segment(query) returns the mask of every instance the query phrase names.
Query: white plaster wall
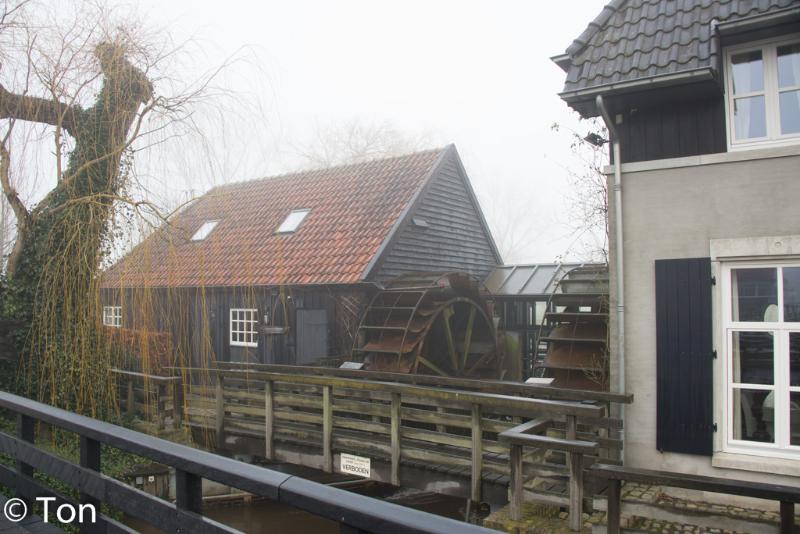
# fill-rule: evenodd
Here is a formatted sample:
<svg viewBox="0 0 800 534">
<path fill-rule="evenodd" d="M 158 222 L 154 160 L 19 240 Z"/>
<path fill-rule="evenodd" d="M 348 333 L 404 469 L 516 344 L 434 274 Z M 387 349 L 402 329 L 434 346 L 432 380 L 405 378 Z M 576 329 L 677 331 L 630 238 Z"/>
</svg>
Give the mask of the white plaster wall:
<svg viewBox="0 0 800 534">
<path fill-rule="evenodd" d="M 717 239 L 800 234 L 800 146 L 786 149 L 755 151 L 629 164 L 623 164 L 623 208 L 626 338 L 626 391 L 635 395 L 634 403 L 625 408 L 625 465 L 644 468 L 797 484 L 799 478 L 766 473 L 761 459 L 754 457 L 747 470 L 712 467 L 710 457 L 657 452 L 656 446 L 656 386 L 655 259 L 710 257 L 710 240 Z M 612 333 L 616 324 L 613 315 L 616 298 L 613 279 L 614 245 L 612 240 Z M 612 335 L 612 354 L 616 354 L 616 340 Z M 772 471 L 789 473 L 779 466 Z"/>
</svg>

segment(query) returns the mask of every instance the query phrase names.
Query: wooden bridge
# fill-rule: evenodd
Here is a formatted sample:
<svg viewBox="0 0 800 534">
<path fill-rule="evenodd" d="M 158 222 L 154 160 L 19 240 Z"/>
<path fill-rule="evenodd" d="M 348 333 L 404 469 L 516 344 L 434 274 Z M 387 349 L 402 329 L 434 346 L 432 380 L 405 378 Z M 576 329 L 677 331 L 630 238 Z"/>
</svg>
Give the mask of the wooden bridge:
<svg viewBox="0 0 800 534">
<path fill-rule="evenodd" d="M 4 511 L 0 519 L 0 531 L 23 533 L 27 532 L 50 533 L 63 532 L 56 520 L 71 523 L 78 518 L 80 532 L 94 534 L 109 533 L 132 534 L 136 531 L 106 514 L 120 512 L 151 525 L 164 532 L 211 534 L 243 534 L 238 530 L 203 516 L 202 485 L 205 478 L 328 520 L 329 532 L 337 526 L 340 534 L 448 534 L 454 532 L 473 534 L 490 534 L 488 529 L 392 504 L 314 482 L 295 476 L 247 464 L 79 415 L 0 391 L 0 409 L 16 418 L 17 435 L 0 430 L 0 452 L 4 456 L 0 466 L 0 485 L 17 495 L 13 500 L 0 495 Z M 171 467 L 175 472 L 176 501 L 171 502 L 149 494 L 102 473 L 102 457 L 110 449 L 119 449 Z M 36 433 L 46 424 L 79 438 L 80 447 L 79 462 L 53 453 L 48 447 L 49 440 Z M 50 500 L 50 519 L 45 505 L 41 518 L 33 505 L 43 499 Z M 70 532 L 78 531 L 78 524 L 73 524 Z"/>
<path fill-rule="evenodd" d="M 623 421 L 609 415 L 612 404 L 632 402 L 631 396 L 503 382 L 312 367 L 265 365 L 223 364 L 214 369 L 173 369 L 184 385 L 175 388 L 174 378 L 153 380 L 145 389 L 146 377 L 129 373 L 120 375 L 121 398 L 141 408 L 146 397 L 171 411 L 175 395 L 180 395 L 182 422 L 217 449 L 334 472 L 352 473 L 354 460 L 362 466 L 362 475 L 381 482 L 431 491 L 498 505 L 508 503 L 510 483 L 518 498 L 563 506 L 570 505 L 570 479 L 586 465 L 600 458 L 605 463 L 618 463 L 623 445 L 617 436 Z M 583 485 L 572 490 L 572 504 L 582 502 Z M 534 433 L 539 435 L 535 448 L 524 439 Z"/>
</svg>

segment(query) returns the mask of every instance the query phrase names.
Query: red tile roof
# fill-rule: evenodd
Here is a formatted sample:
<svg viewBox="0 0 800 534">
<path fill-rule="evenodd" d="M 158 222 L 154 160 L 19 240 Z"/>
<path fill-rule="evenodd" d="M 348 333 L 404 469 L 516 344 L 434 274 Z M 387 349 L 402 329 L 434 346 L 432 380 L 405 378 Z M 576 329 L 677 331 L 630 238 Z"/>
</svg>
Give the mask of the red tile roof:
<svg viewBox="0 0 800 534">
<path fill-rule="evenodd" d="M 176 216 L 169 227 L 158 230 L 108 270 L 104 276 L 103 287 L 195 287 L 300 284 L 345 284 L 360 282 L 365 270 L 404 212 L 431 175 L 437 161 L 446 149 L 438 149 L 387 159 L 291 174 L 214 188 Z M 276 230 L 292 210 L 303 208 L 311 210 L 295 232 L 290 234 L 276 234 Z M 218 224 L 204 241 L 192 242 L 191 237 L 203 223 L 218 219 Z"/>
</svg>

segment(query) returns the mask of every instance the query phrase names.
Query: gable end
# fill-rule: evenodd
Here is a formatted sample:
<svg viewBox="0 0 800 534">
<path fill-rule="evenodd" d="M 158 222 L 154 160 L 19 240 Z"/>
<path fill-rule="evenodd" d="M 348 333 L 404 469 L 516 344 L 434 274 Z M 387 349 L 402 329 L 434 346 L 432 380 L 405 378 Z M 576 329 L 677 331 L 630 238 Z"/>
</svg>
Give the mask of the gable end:
<svg viewBox="0 0 800 534">
<path fill-rule="evenodd" d="M 437 272 L 458 271 L 465 272 L 482 281 L 501 260 L 456 151 L 451 147 L 437 167 L 419 197 L 404 218 L 393 239 L 389 242 L 368 279 L 382 283 L 402 274 L 412 272 Z"/>
</svg>

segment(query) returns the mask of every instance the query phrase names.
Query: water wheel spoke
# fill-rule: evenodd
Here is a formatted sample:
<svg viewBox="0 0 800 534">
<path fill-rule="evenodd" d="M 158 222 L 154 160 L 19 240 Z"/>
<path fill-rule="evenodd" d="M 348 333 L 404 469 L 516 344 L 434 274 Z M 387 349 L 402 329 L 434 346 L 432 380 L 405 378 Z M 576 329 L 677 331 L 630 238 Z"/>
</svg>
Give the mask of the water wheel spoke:
<svg viewBox="0 0 800 534">
<path fill-rule="evenodd" d="M 469 370 L 467 374 L 471 376 L 474 372 L 492 356 L 492 353 L 488 352 L 487 353 L 480 357 L 475 363 Z"/>
<path fill-rule="evenodd" d="M 468 318 L 464 341 L 464 349 L 462 358 L 461 369 L 466 368 L 469 351 L 471 342 L 473 326 L 476 311 L 474 307 L 470 307 L 470 310 Z"/>
<path fill-rule="evenodd" d="M 440 375 L 445 377 L 449 376 L 447 373 L 437 366 L 424 357 L 420 355 L 418 358 L 418 363 L 421 363 L 435 372 Z"/>
<path fill-rule="evenodd" d="M 449 306 L 443 310 L 442 317 L 447 345 L 448 353 L 453 371 L 457 374 L 460 368 L 458 356 L 457 354 L 450 320 L 455 313 L 452 306 Z"/>
</svg>

